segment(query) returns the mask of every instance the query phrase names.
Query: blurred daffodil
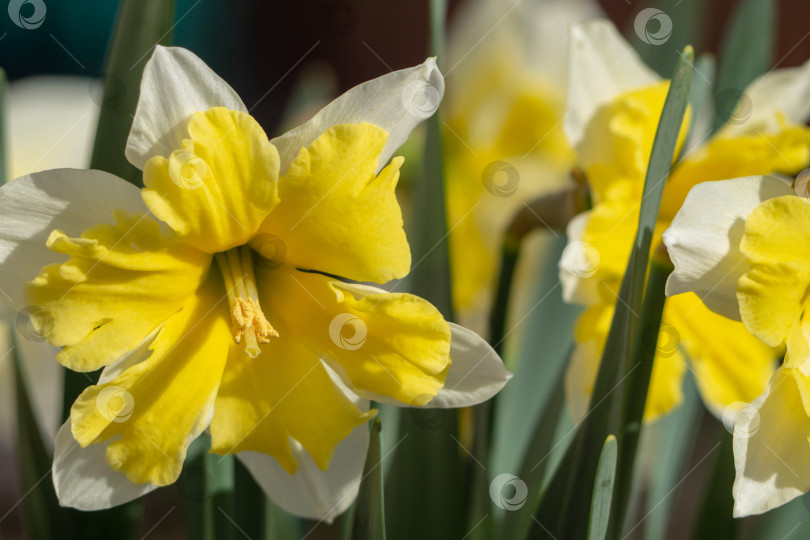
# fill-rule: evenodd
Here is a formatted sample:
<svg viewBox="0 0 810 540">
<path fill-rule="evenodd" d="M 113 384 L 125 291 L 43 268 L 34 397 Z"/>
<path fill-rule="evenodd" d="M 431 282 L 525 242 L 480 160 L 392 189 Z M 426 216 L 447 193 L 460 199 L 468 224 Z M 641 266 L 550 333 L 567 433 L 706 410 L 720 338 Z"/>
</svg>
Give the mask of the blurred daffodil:
<svg viewBox="0 0 810 540">
<path fill-rule="evenodd" d="M 475 0 L 467 3 L 456 19 L 448 40 L 448 93 L 445 102 L 444 145 L 454 302 L 462 320 L 479 328 L 483 327 L 494 284 L 500 246 L 508 222 L 527 201 L 565 185 L 575 156 L 562 130 L 568 63 L 564 50 L 569 24 L 595 17 L 599 10 L 591 0 L 560 0 L 516 2 L 512 0 Z M 534 257 L 529 253 L 521 262 L 531 262 Z"/>
<path fill-rule="evenodd" d="M 441 95 L 444 81 L 433 60 L 368 82 L 339 97 L 302 126 L 270 141 L 232 89 L 188 50 L 158 47 L 146 68 L 125 155 L 143 171 L 143 191 L 105 172 L 62 169 L 24 176 L 2 187 L 0 278 L 15 292 L 11 300 L 40 307 L 31 316 L 36 327 L 52 344 L 63 347 L 56 360 L 73 370 L 88 371 L 105 368 L 97 385 L 88 386 L 72 406 L 70 418 L 56 436 L 53 478 L 61 504 L 93 510 L 119 504 L 178 479 L 189 443 L 208 428 L 213 453 L 238 455 L 277 504 L 294 514 L 329 520 L 350 505 L 358 486 L 368 437 L 369 399 L 409 406 L 468 406 L 491 397 L 509 377 L 496 353 L 476 334 L 446 322 L 433 305 L 413 295 L 387 292 L 358 282 L 383 283 L 409 273 L 410 253 L 394 191 L 403 159 L 390 157 L 424 116 L 409 113 L 412 83 L 428 85 Z"/>
<path fill-rule="evenodd" d="M 797 180 L 798 196 L 782 178 L 771 176 L 755 176 L 699 184 L 690 191 L 683 206 L 663 236 L 676 268 L 667 283 L 667 295 L 697 294 L 709 308 L 726 317 L 742 322 L 749 331 L 771 347 L 787 347 L 784 360 L 760 396 L 749 405 L 727 410 L 724 420 L 733 427 L 736 480 L 733 488 L 735 516 L 758 514 L 785 503 L 806 492 L 810 483 L 810 330 L 807 312 L 807 292 L 810 285 L 810 201 L 807 197 L 808 172 Z M 804 96 L 804 106 L 794 110 L 804 117 L 810 113 L 810 84 L 804 82 L 801 86 L 794 84 L 791 89 Z"/>
<path fill-rule="evenodd" d="M 576 345 L 566 379 L 568 402 L 576 418 L 581 418 L 586 412 L 624 272 L 636 232 L 643 185 L 652 144 L 668 86 L 645 65 L 609 22 L 597 22 L 573 28 L 571 46 L 571 78 L 565 127 L 591 189 L 593 209 L 576 217 L 568 226 L 569 243 L 559 265 L 565 300 L 586 306 L 576 327 Z M 686 151 L 669 176 L 652 242 L 654 247 L 681 206 L 688 190 L 698 182 L 728 178 L 745 174 L 788 173 L 800 170 L 810 161 L 810 131 L 803 125 L 807 117 L 805 89 L 810 82 L 810 64 L 800 69 L 777 70 L 758 79 L 742 93 L 743 105 L 712 137 L 693 131 L 690 139 L 698 142 Z M 666 301 L 645 413 L 648 420 L 667 412 L 680 403 L 682 378 L 688 363 L 706 406 L 718 417 L 734 402 L 750 402 L 763 392 L 775 366 L 777 351 L 755 338 L 744 325 L 719 316 L 704 306 L 695 294 L 685 294 Z M 695 126 L 688 111 L 681 134 L 681 147 L 689 129 Z"/>
</svg>

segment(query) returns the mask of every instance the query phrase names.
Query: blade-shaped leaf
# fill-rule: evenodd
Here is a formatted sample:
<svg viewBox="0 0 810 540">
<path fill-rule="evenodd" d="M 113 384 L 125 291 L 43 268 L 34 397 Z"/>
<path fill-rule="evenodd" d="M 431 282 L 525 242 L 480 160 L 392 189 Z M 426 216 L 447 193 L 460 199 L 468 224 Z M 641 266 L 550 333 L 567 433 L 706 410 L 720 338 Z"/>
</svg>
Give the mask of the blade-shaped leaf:
<svg viewBox="0 0 810 540">
<path fill-rule="evenodd" d="M 607 533 L 611 512 L 618 458 L 617 442 L 614 435 L 609 435 L 605 441 L 599 458 L 591 503 L 588 536 L 588 540 L 601 540 L 605 538 Z"/>
<path fill-rule="evenodd" d="M 587 534 L 587 505 L 582 505 L 578 494 L 589 491 L 594 481 L 599 453 L 603 442 L 609 433 L 617 433 L 620 465 L 617 490 L 619 496 L 610 528 L 620 527 L 616 516 L 622 516 L 624 489 L 621 484 L 625 462 L 622 456 L 625 430 L 639 429 L 638 425 L 626 426 L 624 399 L 628 387 L 647 387 L 649 375 L 637 360 L 634 350 L 640 322 L 637 314 L 642 311 L 643 294 L 653 232 L 666 179 L 671 169 L 677 141 L 688 100 L 694 52 L 689 46 L 682 54 L 674 73 L 655 136 L 645 180 L 637 233 L 622 284 L 591 399 L 591 404 L 575 440 L 546 491 L 536 520 L 556 536 L 580 538 Z"/>
<path fill-rule="evenodd" d="M 67 511 L 59 506 L 51 478 L 52 457 L 45 445 L 30 399 L 27 383 L 16 346 L 12 343 L 6 353 L 12 356 L 16 394 L 17 426 L 17 468 L 19 476 L 20 497 L 25 528 L 30 538 L 74 537 Z"/>
<path fill-rule="evenodd" d="M 754 79 L 768 70 L 772 65 L 775 42 L 776 16 L 776 2 L 772 0 L 740 0 L 726 33 L 719 56 L 717 82 L 715 89 L 715 101 L 716 109 L 714 129 L 718 128 L 733 114 L 738 103 L 743 97 L 743 91 Z"/>
<path fill-rule="evenodd" d="M 381 465 L 381 445 L 380 441 L 381 423 L 379 419 L 375 419 L 371 427 L 371 434 L 359 492 L 354 507 L 348 538 L 352 540 L 385 540 L 386 536 L 385 529 L 383 483 L 383 469 Z"/>
<path fill-rule="evenodd" d="M 463 537 L 468 493 L 466 486 L 466 465 L 462 457 L 459 435 L 459 412 L 455 410 L 403 408 L 400 415 L 399 434 L 392 458 L 393 462 L 385 484 L 385 497 L 388 502 L 386 518 L 389 538 L 409 538 L 438 539 Z M 427 121 L 427 129 L 423 173 L 416 187 L 415 205 L 420 214 L 413 217 L 409 235 L 414 263 L 407 281 L 410 291 L 432 302 L 448 321 L 453 319 L 443 173 L 442 151 L 438 112 Z M 431 0 L 431 51 L 438 56 L 445 26 L 446 0 Z"/>
</svg>

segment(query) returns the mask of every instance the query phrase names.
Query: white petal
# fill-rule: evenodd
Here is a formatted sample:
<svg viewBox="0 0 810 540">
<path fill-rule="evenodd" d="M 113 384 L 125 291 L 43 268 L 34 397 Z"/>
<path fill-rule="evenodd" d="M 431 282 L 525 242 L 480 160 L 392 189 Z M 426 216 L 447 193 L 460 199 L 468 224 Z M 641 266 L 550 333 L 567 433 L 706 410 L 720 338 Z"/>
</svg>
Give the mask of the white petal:
<svg viewBox="0 0 810 540">
<path fill-rule="evenodd" d="M 734 436 L 734 458 L 737 475 L 733 488 L 735 517 L 759 514 L 781 505 L 803 494 L 810 485 L 810 444 L 808 440 L 810 424 L 797 383 L 802 384 L 789 370 L 780 369 L 773 377 L 766 392 L 748 406 L 741 409 L 733 422 Z M 796 377 L 803 377 L 796 372 Z"/>
<path fill-rule="evenodd" d="M 562 287 L 562 295 L 565 302 L 575 304 L 592 305 L 601 301 L 601 297 L 598 280 L 590 278 L 595 267 L 590 259 L 594 256 L 590 254 L 591 250 L 598 256 L 598 252 L 591 246 L 581 240 L 586 226 L 592 213 L 588 211 L 579 214 L 569 221 L 566 231 L 568 243 L 561 256 L 558 265 L 560 282 Z"/>
<path fill-rule="evenodd" d="M 506 369 L 501 359 L 487 341 L 474 332 L 461 326 L 450 323 L 452 335 L 450 356 L 452 361 L 444 386 L 438 393 L 425 407 L 446 408 L 472 406 L 483 402 L 491 398 L 500 391 L 513 375 Z"/>
<path fill-rule="evenodd" d="M 661 79 L 643 63 L 638 55 L 619 33 L 611 22 L 603 20 L 572 26 L 570 36 L 570 60 L 568 100 L 564 126 L 570 142 L 575 148 L 583 136 L 587 123 L 599 107 L 610 102 L 618 96 L 630 90 L 653 84 Z"/>
<path fill-rule="evenodd" d="M 798 67 L 775 70 L 759 77 L 745 90 L 741 100 L 738 121 L 728 122 L 717 133 L 717 137 L 733 137 L 762 132 L 774 132 L 781 131 L 781 118 L 792 124 L 804 125 L 810 117 L 810 60 Z"/>
<path fill-rule="evenodd" d="M 330 467 L 325 471 L 320 470 L 300 444 L 290 438 L 292 449 L 299 466 L 295 474 L 291 475 L 281 468 L 275 459 L 266 454 L 254 452 L 241 452 L 236 455 L 245 465 L 272 501 L 286 511 L 292 514 L 329 523 L 348 508 L 357 496 L 368 446 L 369 436 L 368 424 L 362 424 L 353 430 L 347 438 L 340 442 L 335 451 Z"/>
<path fill-rule="evenodd" d="M 184 48 L 156 46 L 155 51 L 145 67 L 140 89 L 140 95 L 126 149 L 126 158 L 141 170 L 149 158 L 158 155 L 168 156 L 173 150 L 180 148 L 183 138 L 187 138 L 187 122 L 192 113 L 218 106 L 240 111 L 247 112 L 245 105 L 233 89 L 193 53 Z"/>
<path fill-rule="evenodd" d="M 86 229 L 99 223 L 114 223 L 112 210 L 118 208 L 133 212 L 147 212 L 137 188 L 125 181 L 105 172 L 93 170 L 58 169 L 29 175 L 12 181 L 0 188 L 0 276 L 1 298 L 18 310 L 24 308 L 23 283 L 36 277 L 44 265 L 66 260 L 65 256 L 51 252 L 46 247 L 46 241 L 52 229 L 60 229 L 70 236 L 78 237 Z"/>
<path fill-rule="evenodd" d="M 127 479 L 125 474 L 111 469 L 106 459 L 106 449 L 109 443 L 92 444 L 83 449 L 72 437 L 70 419 L 58 431 L 55 442 L 53 473 L 53 481 L 57 497 L 61 505 L 88 511 L 108 508 L 122 504 L 137 498 L 157 488 L 155 484 L 136 484 Z"/>
<path fill-rule="evenodd" d="M 682 207 L 662 237 L 675 267 L 667 282 L 666 294 L 670 296 L 690 291 L 696 292 L 710 309 L 729 318 L 741 320 L 736 297 L 736 285 L 738 280 L 749 268 L 738 248 L 743 233 L 746 218 L 763 200 L 794 193 L 785 181 L 773 176 L 753 176 L 729 180 L 701 183 L 691 189 Z"/>
<path fill-rule="evenodd" d="M 343 123 L 353 123 L 368 122 L 384 128 L 390 135 L 380 158 L 378 170 L 382 168 L 405 141 L 416 126 L 435 112 L 444 93 L 444 80 L 433 58 L 429 58 L 421 65 L 393 72 L 362 84 L 351 89 L 330 103 L 307 122 L 270 141 L 277 147 L 281 161 L 280 169 L 283 174 L 300 149 L 307 146 L 331 126 Z"/>
</svg>

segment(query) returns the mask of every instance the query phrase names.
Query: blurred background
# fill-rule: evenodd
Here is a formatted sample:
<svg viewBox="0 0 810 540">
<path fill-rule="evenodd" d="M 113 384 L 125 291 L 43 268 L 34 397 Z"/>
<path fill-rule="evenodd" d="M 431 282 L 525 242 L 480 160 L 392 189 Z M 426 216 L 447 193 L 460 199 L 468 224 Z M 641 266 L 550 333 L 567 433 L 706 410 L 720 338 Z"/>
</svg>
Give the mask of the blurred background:
<svg viewBox="0 0 810 540">
<path fill-rule="evenodd" d="M 191 49 L 234 88 L 271 138 L 303 120 L 325 103 L 354 85 L 392 71 L 422 63 L 428 52 L 428 5 L 427 1 L 313 0 L 294 2 L 235 2 L 223 0 L 178 0 L 173 44 Z M 8 93 L 7 138 L 9 176 L 13 178 L 30 172 L 57 167 L 87 167 L 103 89 L 113 96 L 136 91 L 103 74 L 105 54 L 120 3 L 114 0 L 39 0 L 47 7 L 42 15 L 36 2 L 24 2 L 20 12 L 29 29 L 0 12 L 0 64 L 11 82 Z M 655 6 L 674 15 L 680 10 L 699 10 L 701 25 L 675 25 L 672 36 L 672 58 L 661 58 L 632 31 L 634 17 L 648 3 L 634 0 L 618 1 L 600 0 L 598 5 L 637 49 L 664 77 L 669 75 L 677 57 L 674 51 L 691 42 L 698 53 L 716 53 L 737 0 L 694 1 L 684 0 L 658 1 Z M 14 449 L 14 397 L 12 373 L 7 356 L 0 358 L 0 538 L 22 538 Z M 20 341 L 30 380 L 35 377 L 34 401 L 48 440 L 55 434 L 59 419 L 61 373 L 35 359 L 47 356 L 49 345 L 26 339 Z M 779 4 L 775 67 L 796 66 L 810 58 L 810 3 L 805 0 L 781 0 Z M 146 496 L 146 513 L 139 536 L 154 531 L 154 537 L 173 538 L 184 533 L 182 511 L 165 513 L 168 508 L 182 507 L 182 497 L 194 497 L 193 489 L 181 484 Z M 449 27 L 465 6 L 465 0 L 449 0 Z M 685 512 L 693 502 L 685 499 L 679 503 Z M 448 90 L 455 85 L 453 75 L 447 77 Z M 548 50 L 540 54 L 559 55 L 561 50 Z M 482 35 L 479 47 L 487 47 L 486 35 Z M 141 62 L 146 62 L 149 51 L 145 51 Z"/>
</svg>

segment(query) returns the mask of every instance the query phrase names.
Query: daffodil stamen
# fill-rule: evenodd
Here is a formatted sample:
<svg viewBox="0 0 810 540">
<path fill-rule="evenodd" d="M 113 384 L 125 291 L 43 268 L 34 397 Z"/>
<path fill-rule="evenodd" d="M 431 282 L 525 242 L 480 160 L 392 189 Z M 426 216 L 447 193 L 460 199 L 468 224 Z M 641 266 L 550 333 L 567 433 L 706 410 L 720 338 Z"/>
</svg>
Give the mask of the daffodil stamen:
<svg viewBox="0 0 810 540">
<path fill-rule="evenodd" d="M 269 337 L 279 337 L 278 333 L 266 319 L 260 306 L 253 267 L 251 248 L 247 246 L 241 246 L 216 255 L 216 259 L 221 270 L 225 284 L 230 308 L 233 327 L 233 337 L 236 344 L 241 343 L 243 336 L 245 340 L 245 351 L 252 358 L 257 357 L 261 351 L 258 343 L 269 343 Z"/>
</svg>

